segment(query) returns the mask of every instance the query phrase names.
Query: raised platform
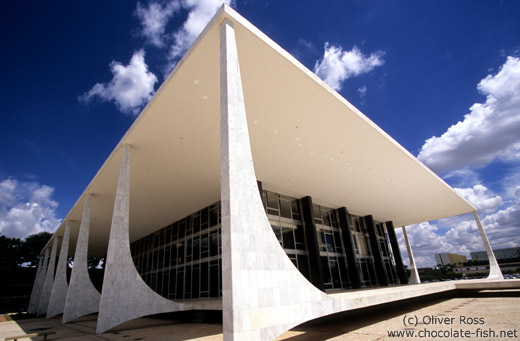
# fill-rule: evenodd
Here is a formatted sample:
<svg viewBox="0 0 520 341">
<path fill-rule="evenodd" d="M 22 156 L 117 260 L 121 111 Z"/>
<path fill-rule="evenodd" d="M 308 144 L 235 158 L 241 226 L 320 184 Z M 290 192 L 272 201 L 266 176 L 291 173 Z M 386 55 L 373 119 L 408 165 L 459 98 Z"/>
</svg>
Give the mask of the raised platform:
<svg viewBox="0 0 520 341">
<path fill-rule="evenodd" d="M 520 279 L 494 280 L 480 279 L 474 280 L 458 280 L 416 284 L 386 287 L 344 291 L 332 294 L 330 296 L 344 300 L 348 300 L 352 307 L 348 310 L 368 307 L 428 295 L 457 290 L 487 290 L 516 289 L 520 288 Z"/>
<path fill-rule="evenodd" d="M 296 327 L 282 335 L 276 340 L 289 340 L 310 341 L 336 338 L 372 340 L 388 339 L 388 332 L 404 330 L 403 321 L 404 314 L 420 316 L 433 315 L 459 318 L 461 316 L 477 316 L 485 318 L 485 330 L 491 329 L 497 332 L 501 330 L 520 330 L 520 325 L 518 321 L 520 302 L 520 292 L 516 289 L 520 284 L 518 280 L 490 281 L 482 280 L 430 283 L 386 288 L 360 290 L 338 293 L 333 295 L 354 294 L 358 297 L 376 292 L 382 295 L 399 289 L 414 290 L 424 287 L 441 289 L 449 288 L 455 295 L 442 298 L 408 301 L 402 304 L 382 307 L 377 309 L 356 311 L 347 319 L 342 315 Z M 221 341 L 223 337 L 221 323 L 178 322 L 172 315 L 144 317 L 130 321 L 102 335 L 96 334 L 97 314 L 85 316 L 67 324 L 62 324 L 60 318 L 33 318 L 15 321 L 0 319 L 0 338 L 27 333 L 50 328 L 56 330 L 56 335 L 52 338 L 72 340 L 98 340 L 102 338 L 116 341 L 143 339 L 172 341 L 189 340 Z M 472 332 L 483 325 L 468 326 L 456 325 L 421 326 L 415 330 L 445 330 L 451 328 L 464 328 Z M 457 297 L 457 288 L 463 290 L 468 289 L 483 290 L 470 296 Z M 486 285 L 496 290 L 496 295 L 490 292 Z"/>
<path fill-rule="evenodd" d="M 458 290 L 492 290 L 515 289 L 520 289 L 520 279 L 495 280 L 481 279 L 473 280 L 459 280 L 396 286 L 350 290 L 344 290 L 333 293 L 327 293 L 330 297 L 348 301 L 350 308 L 344 311 L 362 308 L 429 295 Z M 173 300 L 178 303 L 190 304 L 193 310 L 222 310 L 222 300 L 213 298 L 207 299 L 203 299 L 183 300 Z"/>
</svg>

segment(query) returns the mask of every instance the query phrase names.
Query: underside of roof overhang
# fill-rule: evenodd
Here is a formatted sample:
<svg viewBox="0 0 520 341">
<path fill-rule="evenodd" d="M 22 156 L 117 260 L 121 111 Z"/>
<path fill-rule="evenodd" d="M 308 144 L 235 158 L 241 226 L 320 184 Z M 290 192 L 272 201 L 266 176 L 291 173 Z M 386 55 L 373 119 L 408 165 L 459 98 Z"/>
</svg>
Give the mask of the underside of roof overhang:
<svg viewBox="0 0 520 341">
<path fill-rule="evenodd" d="M 101 257 L 106 254 L 121 155 L 121 145 L 131 144 L 130 241 L 136 240 L 220 199 L 220 72 L 219 25 L 226 18 L 232 22 L 235 29 L 251 143 L 256 174 L 265 188 L 296 197 L 312 196 L 313 202 L 335 208 L 345 206 L 354 214 L 365 215 L 372 214 L 378 221 L 393 221 L 397 227 L 466 213 L 476 210 L 451 188 L 360 112 L 294 58 L 225 4 L 219 11 L 162 85 L 89 184 L 64 221 L 72 220 L 70 254 L 74 251 L 85 195 L 91 192 L 92 200 L 89 255 Z M 64 223 L 54 236 L 63 235 Z"/>
</svg>

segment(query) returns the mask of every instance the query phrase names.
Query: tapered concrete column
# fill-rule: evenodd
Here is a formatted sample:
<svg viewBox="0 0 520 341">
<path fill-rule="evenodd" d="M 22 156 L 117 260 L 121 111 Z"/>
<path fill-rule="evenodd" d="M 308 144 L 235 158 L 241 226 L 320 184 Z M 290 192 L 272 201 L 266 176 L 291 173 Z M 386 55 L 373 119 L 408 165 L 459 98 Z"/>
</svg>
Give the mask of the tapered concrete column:
<svg viewBox="0 0 520 341">
<path fill-rule="evenodd" d="M 480 233 L 487 253 L 489 261 L 490 272 L 489 273 L 488 279 L 503 279 L 503 276 L 495 256 L 488 239 L 483 228 L 478 215 L 476 211 L 474 211 L 473 214 Z"/>
<path fill-rule="evenodd" d="M 40 255 L 39 262 L 33 286 L 29 303 L 27 309 L 28 313 L 33 314 L 37 312 L 38 308 L 39 300 L 44 279 L 42 274 L 44 271 L 44 263 L 45 257 Z"/>
<path fill-rule="evenodd" d="M 54 238 L 51 254 L 50 256 L 46 274 L 41 296 L 39 306 L 38 315 L 46 314 L 51 294 L 54 277 L 56 262 L 56 256 L 59 239 L 59 237 Z"/>
<path fill-rule="evenodd" d="M 337 210 L 338 212 L 339 220 L 342 233 L 343 242 L 345 247 L 345 253 L 348 267 L 348 271 L 351 284 L 353 289 L 357 289 L 361 288 L 361 281 L 359 269 L 357 265 L 356 258 L 355 249 L 352 234 L 350 230 L 350 222 L 349 224 L 350 217 L 346 207 L 342 207 Z"/>
<path fill-rule="evenodd" d="M 67 270 L 68 264 L 67 264 L 70 229 L 70 221 L 67 221 L 61 246 L 56 273 L 52 289 L 47 312 L 47 318 L 55 316 L 64 312 L 68 288 L 67 277 Z"/>
<path fill-rule="evenodd" d="M 87 262 L 88 254 L 88 247 L 91 211 L 91 194 L 86 194 L 83 212 L 76 247 L 73 266 L 62 321 L 66 323 L 82 316 L 94 313 L 99 310 L 99 305 L 100 295 L 92 283 L 88 271 L 88 266 Z"/>
<path fill-rule="evenodd" d="M 315 285 L 314 286 L 324 292 L 325 290 L 322 265 L 320 257 L 320 252 L 318 242 L 316 224 L 315 226 L 312 197 L 308 196 L 301 199 L 300 200 L 305 231 L 305 241 L 306 239 L 309 261 L 311 282 Z"/>
<path fill-rule="evenodd" d="M 49 267 L 50 261 L 49 263 L 50 255 L 50 249 L 46 247 L 45 252 L 45 256 L 43 264 L 42 273 L 41 271 L 40 287 L 38 295 L 37 300 L 35 303 L 35 308 L 34 313 L 38 314 L 39 312 L 39 308 L 42 295 L 47 272 Z"/>
<path fill-rule="evenodd" d="M 421 283 L 417 268 L 415 262 L 415 261 L 409 240 L 407 234 L 405 225 L 404 227 L 403 225 L 402 229 L 407 249 L 410 265 L 411 276 L 408 282 L 408 284 L 419 284 Z"/>
<path fill-rule="evenodd" d="M 396 269 L 397 274 L 400 280 L 400 284 L 407 284 L 408 282 L 405 271 L 404 272 L 404 267 L 399 247 L 395 233 L 394 226 L 392 220 L 385 223 L 390 241 L 393 253 Z"/>
<path fill-rule="evenodd" d="M 130 145 L 125 145 L 122 150 L 121 163 L 117 187 L 106 261 L 104 279 L 97 324 L 97 332 L 101 333 L 124 322 L 143 316 L 160 313 L 190 309 L 186 305 L 173 302 L 154 292 L 142 279 L 136 269 L 131 256 L 129 237 L 130 180 Z"/>
<path fill-rule="evenodd" d="M 340 301 L 329 297 L 311 284 L 292 263 L 283 250 L 272 230 L 263 207 L 256 180 L 251 151 L 234 28 L 232 23 L 226 20 L 220 26 L 221 106 L 221 179 L 222 229 L 223 326 L 224 340 L 273 340 L 279 335 L 292 327 L 315 317 L 322 316 L 343 309 Z"/>
<path fill-rule="evenodd" d="M 377 279 L 380 286 L 389 286 L 388 277 L 386 269 L 384 263 L 378 237 L 375 229 L 375 225 L 372 215 L 364 216 L 364 220 L 369 236 L 370 244 L 374 261 Z"/>
</svg>

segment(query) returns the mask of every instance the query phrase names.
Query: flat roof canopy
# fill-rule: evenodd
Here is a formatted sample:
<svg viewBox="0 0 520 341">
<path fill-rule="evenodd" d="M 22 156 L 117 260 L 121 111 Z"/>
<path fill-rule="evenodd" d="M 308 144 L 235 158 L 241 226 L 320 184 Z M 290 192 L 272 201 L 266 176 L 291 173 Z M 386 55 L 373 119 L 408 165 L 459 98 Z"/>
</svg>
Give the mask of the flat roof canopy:
<svg viewBox="0 0 520 341">
<path fill-rule="evenodd" d="M 85 195 L 92 193 L 89 256 L 102 256 L 106 254 L 121 155 L 121 146 L 127 143 L 131 145 L 130 241 L 136 240 L 219 200 L 220 196 L 220 24 L 226 17 L 234 24 L 256 176 L 266 188 L 296 197 L 311 195 L 315 203 L 335 208 L 345 206 L 354 214 L 363 215 L 372 214 L 377 221 L 393 221 L 397 227 L 471 212 L 476 209 L 353 106 L 295 59 L 228 6 L 224 5 L 175 68 L 105 162 L 64 220 L 72 220 L 70 255 L 74 252 Z M 63 235 L 65 223 L 56 231 L 55 236 Z"/>
</svg>

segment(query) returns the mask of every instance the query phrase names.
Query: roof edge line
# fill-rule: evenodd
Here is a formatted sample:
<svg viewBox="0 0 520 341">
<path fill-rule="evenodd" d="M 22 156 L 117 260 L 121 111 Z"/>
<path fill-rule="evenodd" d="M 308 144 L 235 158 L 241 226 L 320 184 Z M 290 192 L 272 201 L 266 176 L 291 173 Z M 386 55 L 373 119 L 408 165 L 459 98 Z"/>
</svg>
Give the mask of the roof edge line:
<svg viewBox="0 0 520 341">
<path fill-rule="evenodd" d="M 406 156 L 432 175 L 443 184 L 446 188 L 454 193 L 469 205 L 473 210 L 477 209 L 474 206 L 461 196 L 441 178 L 394 139 L 374 122 L 353 105 L 340 94 L 288 52 L 264 33 L 245 18 L 229 6 L 223 6 L 226 14 L 238 22 L 260 39 L 266 43 L 283 57 L 284 57 L 296 67 L 305 74 L 320 85 L 325 90 L 350 109 L 361 119 L 365 121 L 370 127 L 378 132 L 390 142 L 403 152 Z"/>
</svg>

